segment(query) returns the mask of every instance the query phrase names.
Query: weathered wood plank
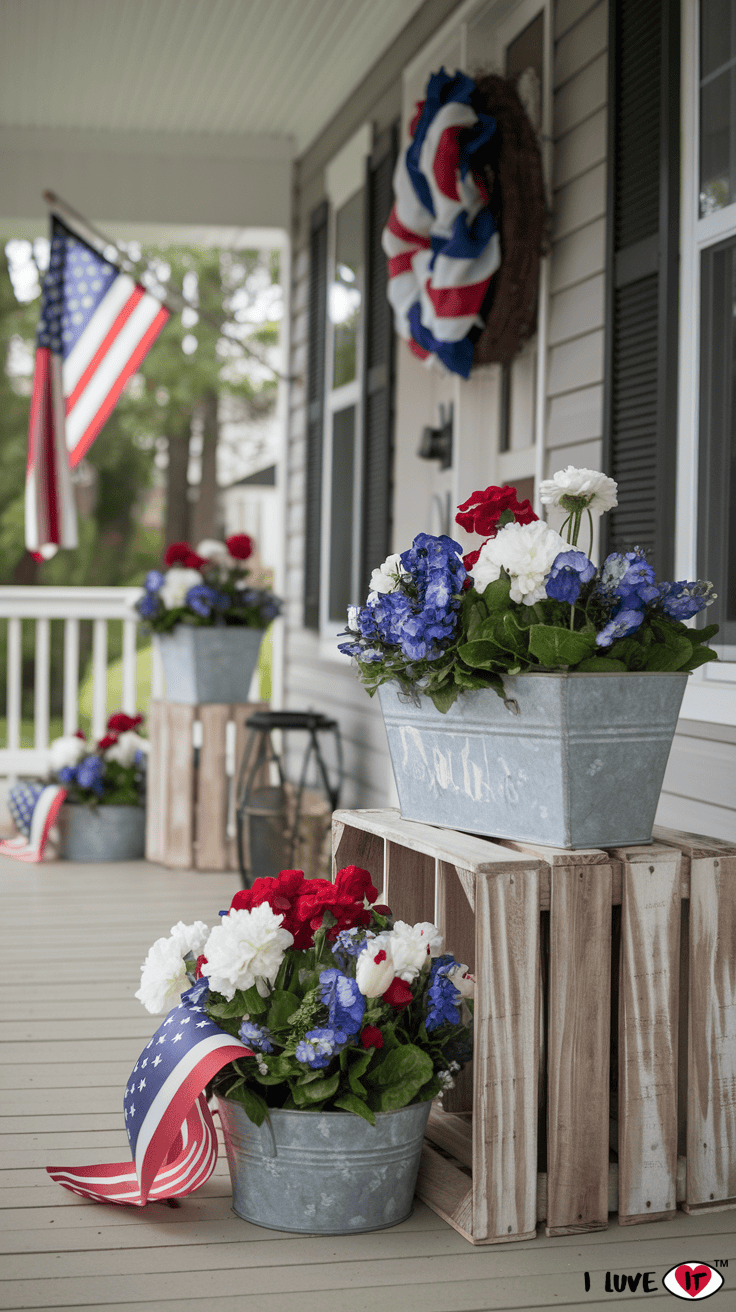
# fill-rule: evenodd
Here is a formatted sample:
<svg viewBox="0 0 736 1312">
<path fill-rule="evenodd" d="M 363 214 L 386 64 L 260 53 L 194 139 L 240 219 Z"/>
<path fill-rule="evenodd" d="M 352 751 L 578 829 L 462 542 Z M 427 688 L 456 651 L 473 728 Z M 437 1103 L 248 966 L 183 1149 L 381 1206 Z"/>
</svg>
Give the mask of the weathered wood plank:
<svg viewBox="0 0 736 1312">
<path fill-rule="evenodd" d="M 472 1238 L 472 1200 L 473 1192 L 469 1176 L 425 1142 L 422 1153 L 416 1189 L 417 1196 L 467 1239 Z"/>
<path fill-rule="evenodd" d="M 736 855 L 692 856 L 689 965 L 688 1102 L 687 1152 L 688 1174 L 686 1209 L 717 1204 L 736 1206 Z"/>
<path fill-rule="evenodd" d="M 194 828 L 195 836 L 193 848 L 196 869 L 220 871 L 228 869 L 229 857 L 226 835 L 228 800 L 228 778 L 226 772 L 226 727 L 230 717 L 230 705 L 211 704 L 198 707 L 196 711 L 202 727 L 202 740 L 196 777 L 196 795 Z"/>
<path fill-rule="evenodd" d="M 193 864 L 193 816 L 194 752 L 192 742 L 192 727 L 195 716 L 195 707 L 176 703 L 166 703 L 166 719 L 167 729 L 164 741 L 168 749 L 165 757 L 160 760 L 159 767 L 168 778 L 168 803 L 167 807 L 168 823 L 165 836 L 165 862 L 173 868 L 191 869 Z"/>
<path fill-rule="evenodd" d="M 469 890 L 474 887 L 473 875 L 445 862 L 438 862 L 438 924 L 443 934 L 446 950 L 452 953 L 458 961 L 466 965 L 471 973 L 475 973 L 475 929 L 473 905 L 468 896 Z M 471 1060 L 457 1076 L 455 1087 L 442 1093 L 442 1103 L 446 1113 L 473 1112 L 473 1064 Z"/>
<path fill-rule="evenodd" d="M 511 1236 L 519 1238 L 536 1235 L 537 1094 L 540 1016 L 538 986 L 540 935 L 538 862 L 494 875 L 478 875 L 476 889 L 475 1099 L 473 1113 L 473 1240 L 501 1241 Z"/>
<path fill-rule="evenodd" d="M 164 854 L 163 838 L 168 814 L 168 783 L 166 771 L 149 768 L 146 777 L 147 806 L 146 811 L 146 857 L 148 861 L 155 862 L 162 861 Z M 147 731 L 150 744 L 150 761 L 159 761 L 167 759 L 168 752 L 165 715 L 162 702 L 151 700 L 147 720 Z"/>
<path fill-rule="evenodd" d="M 409 849 L 390 841 L 385 841 L 384 896 L 396 919 L 412 924 L 422 921 L 433 923 L 435 910 L 435 859 L 431 856 Z"/>
<path fill-rule="evenodd" d="M 677 1042 L 680 928 L 680 854 L 673 848 L 655 845 L 616 852 L 623 862 L 621 952 L 619 1013 L 619 1221 L 623 1226 L 674 1214 L 676 1204 L 677 1126 Z"/>
<path fill-rule="evenodd" d="M 337 871 L 351 864 L 368 870 L 380 895 L 384 884 L 384 842 L 383 838 L 363 829 L 346 823 L 334 829 L 333 840 L 333 878 Z"/>
<path fill-rule="evenodd" d="M 553 865 L 551 880 L 548 1066 L 548 1154 L 547 1235 L 606 1228 L 608 1213 L 609 1067 L 611 960 L 611 867 L 580 860 L 580 864 Z"/>
</svg>

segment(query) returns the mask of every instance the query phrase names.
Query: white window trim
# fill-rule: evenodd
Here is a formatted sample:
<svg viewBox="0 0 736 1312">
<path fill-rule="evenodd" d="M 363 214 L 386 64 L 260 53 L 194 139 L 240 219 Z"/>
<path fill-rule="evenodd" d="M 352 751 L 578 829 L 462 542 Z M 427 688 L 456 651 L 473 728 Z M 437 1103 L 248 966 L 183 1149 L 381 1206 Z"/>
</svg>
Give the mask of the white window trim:
<svg viewBox="0 0 736 1312">
<path fill-rule="evenodd" d="M 678 465 L 676 503 L 675 578 L 697 578 L 699 426 L 700 274 L 700 252 L 736 233 L 736 203 L 702 219 L 698 216 L 699 196 L 699 0 L 682 0 L 681 129 L 681 204 L 680 371 L 678 406 Z M 730 661 L 701 667 L 689 678 L 681 713 L 684 718 L 736 726 L 736 662 Z"/>
</svg>

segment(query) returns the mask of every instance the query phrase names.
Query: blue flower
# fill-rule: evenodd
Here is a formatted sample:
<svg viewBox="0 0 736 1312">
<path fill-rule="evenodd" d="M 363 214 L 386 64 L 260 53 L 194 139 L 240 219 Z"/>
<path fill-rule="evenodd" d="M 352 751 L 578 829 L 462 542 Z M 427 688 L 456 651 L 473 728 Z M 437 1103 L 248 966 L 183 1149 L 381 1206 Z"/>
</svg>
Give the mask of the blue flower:
<svg viewBox="0 0 736 1312">
<path fill-rule="evenodd" d="M 361 993 L 355 980 L 335 968 L 330 968 L 320 973 L 321 1000 L 328 1008 L 330 1026 L 337 1026 L 348 1038 L 353 1036 L 361 1029 L 366 1003 L 365 997 Z"/>
<path fill-rule="evenodd" d="M 206 584 L 198 584 L 188 590 L 185 596 L 185 602 L 195 613 L 204 618 L 208 618 L 216 611 L 225 611 L 230 605 L 230 598 L 224 593 L 220 593 Z"/>
<path fill-rule="evenodd" d="M 332 946 L 332 954 L 343 968 L 347 969 L 352 959 L 356 959 L 367 946 L 367 939 L 362 931 L 356 927 L 342 930 L 338 933 Z"/>
<path fill-rule="evenodd" d="M 446 976 L 457 964 L 453 956 L 445 954 L 432 962 L 429 987 L 427 992 L 428 1006 L 425 1028 L 429 1032 L 446 1024 L 455 1025 L 460 1022 L 461 993 Z"/>
<path fill-rule="evenodd" d="M 625 603 L 625 609 L 644 609 L 645 605 L 657 600 L 661 591 L 656 584 L 654 570 L 648 563 L 641 547 L 625 553 L 612 553 L 607 557 L 602 569 L 598 589 L 601 594 L 611 599 Z"/>
<path fill-rule="evenodd" d="M 693 582 L 682 581 L 662 584 L 660 590 L 660 606 L 670 618 L 679 621 L 684 621 L 704 609 L 716 599 L 712 583 L 700 580 Z"/>
<path fill-rule="evenodd" d="M 644 609 L 620 609 L 617 613 L 596 636 L 596 644 L 601 647 L 609 646 L 615 641 L 634 633 L 642 624 L 644 617 Z"/>
<path fill-rule="evenodd" d="M 160 571 L 156 570 L 152 570 L 147 573 L 144 583 L 144 586 L 147 592 L 151 593 L 158 592 L 163 585 L 166 576 Z"/>
<path fill-rule="evenodd" d="M 588 582 L 595 576 L 595 567 L 582 551 L 570 550 L 557 555 L 546 582 L 546 591 L 548 597 L 574 605 L 577 601 L 583 584 Z"/>
<path fill-rule="evenodd" d="M 99 796 L 103 794 L 103 787 L 102 780 L 106 772 L 105 762 L 97 756 L 91 755 L 82 760 L 76 769 L 76 781 L 81 788 L 89 789 Z"/>
<path fill-rule="evenodd" d="M 313 1069 L 323 1069 L 327 1067 L 331 1059 L 345 1045 L 347 1038 L 342 1032 L 333 1028 L 323 1027 L 308 1031 L 304 1039 L 297 1043 L 295 1055 L 298 1060 Z"/>
<path fill-rule="evenodd" d="M 249 1021 L 244 1021 L 241 1025 L 239 1031 L 239 1038 L 247 1046 L 258 1051 L 269 1053 L 273 1053 L 272 1034 L 268 1029 Z"/>
<path fill-rule="evenodd" d="M 61 783 L 68 784 L 76 781 L 76 768 L 69 766 L 63 766 L 57 773 L 57 778 Z"/>
<path fill-rule="evenodd" d="M 136 607 L 140 615 L 145 619 L 149 619 L 156 615 L 161 608 L 162 604 L 157 592 L 147 591 L 138 600 Z"/>
</svg>

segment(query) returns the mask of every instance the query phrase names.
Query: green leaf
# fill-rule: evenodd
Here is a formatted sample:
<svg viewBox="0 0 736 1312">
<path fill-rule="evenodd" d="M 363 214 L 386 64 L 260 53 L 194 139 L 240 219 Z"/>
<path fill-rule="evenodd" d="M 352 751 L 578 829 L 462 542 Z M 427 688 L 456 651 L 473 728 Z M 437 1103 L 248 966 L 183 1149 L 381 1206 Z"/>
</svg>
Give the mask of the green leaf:
<svg viewBox="0 0 736 1312">
<path fill-rule="evenodd" d="M 642 670 L 646 663 L 646 653 L 640 641 L 632 637 L 617 640 L 611 647 L 606 649 L 606 657 L 622 661 L 627 670 Z"/>
<path fill-rule="evenodd" d="M 594 673 L 615 672 L 626 672 L 627 667 L 623 660 L 614 659 L 608 656 L 591 656 L 580 662 L 575 668 L 575 672 L 590 672 Z"/>
<path fill-rule="evenodd" d="M 717 624 L 712 624 L 700 629 L 690 630 L 694 642 L 700 644 L 709 642 L 719 631 L 720 626 Z"/>
<path fill-rule="evenodd" d="M 412 1044 L 405 1044 L 388 1052 L 380 1064 L 373 1065 L 364 1080 L 374 1091 L 371 1101 L 372 1109 L 383 1111 L 398 1109 L 408 1105 L 423 1086 L 433 1077 L 433 1064 L 428 1054 Z"/>
<path fill-rule="evenodd" d="M 334 1096 L 339 1086 L 339 1072 L 330 1076 L 317 1079 L 304 1086 L 300 1085 L 292 1088 L 292 1093 L 296 1099 L 297 1089 L 303 1096 L 304 1104 L 320 1102 Z"/>
<path fill-rule="evenodd" d="M 362 1083 L 361 1078 L 367 1069 L 372 1059 L 373 1053 L 369 1051 L 364 1051 L 354 1060 L 350 1062 L 348 1069 L 348 1077 L 351 1089 L 353 1093 L 360 1096 L 365 1094 L 365 1088 Z"/>
<path fill-rule="evenodd" d="M 269 1004 L 268 1015 L 266 1023 L 271 1031 L 287 1027 L 289 1019 L 299 1008 L 302 1000 L 293 993 L 279 990 L 272 993 L 268 1000 Z"/>
<path fill-rule="evenodd" d="M 578 632 L 553 626 L 541 625 L 533 625 L 529 631 L 529 650 L 543 666 L 555 669 L 564 666 L 576 666 L 595 651 L 595 636 L 589 632 Z"/>
<path fill-rule="evenodd" d="M 228 1001 L 221 994 L 211 993 L 206 1005 L 207 1014 L 214 1019 L 222 1019 L 241 1018 L 249 1010 L 246 1004 L 246 995 L 240 991 L 236 991 L 233 999 Z"/>
<path fill-rule="evenodd" d="M 453 682 L 436 689 L 428 688 L 427 693 L 438 711 L 444 714 L 448 711 L 459 695 L 459 689 Z"/>
<path fill-rule="evenodd" d="M 486 607 L 478 602 L 469 606 L 466 628 L 467 638 L 470 640 L 477 635 L 477 632 L 486 616 Z"/>
<path fill-rule="evenodd" d="M 458 649 L 458 655 L 470 668 L 490 669 L 493 665 L 496 669 L 505 670 L 509 664 L 509 653 L 493 641 L 484 638 L 463 644 Z"/>
<path fill-rule="evenodd" d="M 372 1125 L 375 1125 L 375 1114 L 361 1098 L 356 1096 L 352 1093 L 345 1093 L 339 1098 L 335 1099 L 335 1107 L 345 1111 L 353 1113 L 361 1117 Z"/>
<path fill-rule="evenodd" d="M 709 661 L 718 660 L 718 656 L 711 648 L 702 646 L 695 646 L 692 650 L 691 656 L 680 668 L 681 672 L 687 671 L 690 672 Z"/>
<path fill-rule="evenodd" d="M 510 577 L 503 571 L 498 579 L 488 584 L 481 595 L 484 602 L 490 614 L 502 611 L 508 608 L 510 604 L 510 592 L 511 584 Z"/>
<path fill-rule="evenodd" d="M 236 1085 L 225 1093 L 225 1097 L 242 1105 L 248 1117 L 255 1125 L 260 1126 L 268 1115 L 268 1106 L 262 1097 L 246 1085 Z"/>
<path fill-rule="evenodd" d="M 691 657 L 694 648 L 688 638 L 675 635 L 673 639 L 666 643 L 655 643 L 650 647 L 645 668 L 648 671 L 656 671 L 665 672 L 678 670 Z"/>
<path fill-rule="evenodd" d="M 241 993 L 240 996 L 245 1002 L 244 1012 L 251 1016 L 260 1015 L 267 1011 L 269 1005 L 268 1000 L 261 997 L 256 986 L 254 985 L 247 990 Z"/>
</svg>

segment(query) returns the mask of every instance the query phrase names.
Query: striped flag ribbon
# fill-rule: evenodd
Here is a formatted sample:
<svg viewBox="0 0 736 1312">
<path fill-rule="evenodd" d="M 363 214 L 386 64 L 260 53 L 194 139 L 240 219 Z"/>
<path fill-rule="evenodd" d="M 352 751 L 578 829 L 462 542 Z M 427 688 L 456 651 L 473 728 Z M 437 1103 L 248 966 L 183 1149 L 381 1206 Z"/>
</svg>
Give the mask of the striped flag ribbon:
<svg viewBox="0 0 736 1312">
<path fill-rule="evenodd" d="M 136 372 L 169 317 L 170 311 L 138 282 L 112 264 L 56 215 L 52 215 L 49 266 L 44 281 L 30 412 L 25 511 L 26 547 L 41 558 L 52 554 L 56 547 L 74 548 L 77 544 L 76 514 L 70 471 L 81 461 L 111 413 L 128 379 Z"/>
<path fill-rule="evenodd" d="M 218 1156 L 217 1135 L 203 1089 L 224 1065 L 240 1057 L 254 1055 L 242 1042 L 226 1033 L 207 1017 L 203 1008 L 209 986 L 201 982 L 188 989 L 143 1050 L 129 1078 L 124 1095 L 124 1116 L 133 1162 L 75 1167 L 46 1167 L 50 1177 L 70 1191 L 93 1200 L 139 1206 L 173 1197 L 182 1197 L 201 1187 L 213 1172 Z"/>
<path fill-rule="evenodd" d="M 394 175 L 395 202 L 381 240 L 389 265 L 388 296 L 394 311 L 396 329 L 419 358 L 429 361 L 437 358 L 446 369 L 468 378 L 473 360 L 473 328 L 482 327 L 481 311 L 489 291 L 490 282 L 501 261 L 499 236 L 490 210 L 485 180 L 479 170 L 473 171 L 474 156 L 493 136 L 497 125 L 491 116 L 477 113 L 470 104 L 476 83 L 461 72 L 451 77 L 444 69 L 430 78 L 425 99 L 411 125 L 412 141 L 398 159 Z"/>
</svg>

